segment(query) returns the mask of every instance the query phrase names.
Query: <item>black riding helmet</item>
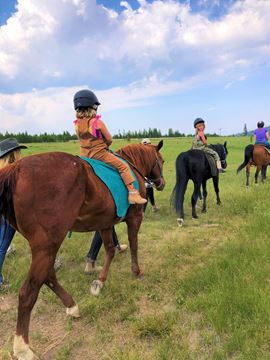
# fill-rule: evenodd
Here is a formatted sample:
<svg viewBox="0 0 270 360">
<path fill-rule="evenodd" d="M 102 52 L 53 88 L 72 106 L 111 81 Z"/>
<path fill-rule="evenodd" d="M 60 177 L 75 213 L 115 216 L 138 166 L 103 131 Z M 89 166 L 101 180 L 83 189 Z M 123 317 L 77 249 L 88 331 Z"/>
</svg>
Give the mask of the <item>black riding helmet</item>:
<svg viewBox="0 0 270 360">
<path fill-rule="evenodd" d="M 196 125 L 200 123 L 204 124 L 206 122 L 201 118 L 196 118 L 194 121 L 194 128 L 196 128 Z"/>
<path fill-rule="evenodd" d="M 265 122 L 261 121 L 257 123 L 257 127 L 259 128 L 263 128 L 264 127 L 264 123 Z"/>
<path fill-rule="evenodd" d="M 95 105 L 100 105 L 100 103 L 97 98 L 95 94 L 91 91 L 86 89 L 85 90 L 81 90 L 75 93 L 73 101 L 74 103 L 74 109 L 76 110 L 79 108 L 87 108 L 92 107 Z"/>
</svg>

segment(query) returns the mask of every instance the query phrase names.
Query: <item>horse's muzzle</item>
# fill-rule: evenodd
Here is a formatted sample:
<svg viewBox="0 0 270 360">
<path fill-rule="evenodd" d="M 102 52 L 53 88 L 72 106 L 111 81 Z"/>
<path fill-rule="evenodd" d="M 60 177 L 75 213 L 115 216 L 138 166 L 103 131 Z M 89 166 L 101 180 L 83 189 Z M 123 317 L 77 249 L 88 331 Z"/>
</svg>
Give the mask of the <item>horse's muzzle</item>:
<svg viewBox="0 0 270 360">
<path fill-rule="evenodd" d="M 165 185 L 165 180 L 162 178 L 161 179 L 159 184 L 157 184 L 159 185 L 155 184 L 156 190 L 161 191 L 164 189 Z"/>
</svg>

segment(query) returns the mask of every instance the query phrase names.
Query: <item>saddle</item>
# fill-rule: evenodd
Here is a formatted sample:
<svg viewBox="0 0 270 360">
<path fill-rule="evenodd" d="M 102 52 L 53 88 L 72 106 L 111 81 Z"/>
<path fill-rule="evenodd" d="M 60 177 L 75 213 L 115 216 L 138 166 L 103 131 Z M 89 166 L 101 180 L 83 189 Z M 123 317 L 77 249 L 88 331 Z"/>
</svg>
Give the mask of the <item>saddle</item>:
<svg viewBox="0 0 270 360">
<path fill-rule="evenodd" d="M 88 163 L 92 168 L 96 176 L 100 178 L 109 190 L 115 202 L 116 210 L 117 217 L 124 218 L 126 214 L 130 205 L 128 201 L 128 192 L 126 187 L 117 169 L 108 164 L 98 160 L 81 156 L 80 158 Z M 134 178 L 134 186 L 136 190 L 139 190 L 139 184 L 137 179 L 134 173 L 131 168 L 131 172 Z M 125 160 L 122 158 L 123 162 Z"/>
<path fill-rule="evenodd" d="M 256 146 L 260 146 L 264 147 L 264 148 L 268 153 L 270 156 L 270 148 L 267 147 L 262 144 L 255 144 Z"/>
<path fill-rule="evenodd" d="M 213 177 L 218 175 L 218 170 L 216 165 L 216 161 L 214 160 L 213 156 L 205 152 L 205 155 L 210 167 L 211 173 L 211 174 Z"/>
</svg>

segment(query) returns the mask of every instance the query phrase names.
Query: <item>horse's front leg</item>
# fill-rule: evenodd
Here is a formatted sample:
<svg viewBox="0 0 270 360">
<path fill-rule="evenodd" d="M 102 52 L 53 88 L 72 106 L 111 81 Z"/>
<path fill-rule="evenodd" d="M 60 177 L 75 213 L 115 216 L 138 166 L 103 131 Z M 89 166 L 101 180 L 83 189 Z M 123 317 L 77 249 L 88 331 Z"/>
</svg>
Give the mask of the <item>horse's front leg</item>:
<svg viewBox="0 0 270 360">
<path fill-rule="evenodd" d="M 138 262 L 138 233 L 142 220 L 142 212 L 143 211 L 139 212 L 137 216 L 129 217 L 126 221 L 128 229 L 128 237 L 130 246 L 131 256 L 131 269 L 133 273 L 136 277 L 140 277 L 143 276 L 143 272 L 140 268 Z"/>
<path fill-rule="evenodd" d="M 200 182 L 198 183 L 194 183 L 194 191 L 191 198 L 192 210 L 192 217 L 193 219 L 197 219 L 198 217 L 196 211 L 196 205 L 198 197 L 200 193 L 201 184 Z"/>
<path fill-rule="evenodd" d="M 203 201 L 202 212 L 206 213 L 205 212 L 207 211 L 206 202 L 207 195 L 206 182 L 207 182 L 205 178 L 202 182 L 203 194 Z"/>
<path fill-rule="evenodd" d="M 32 263 L 26 280 L 20 290 L 19 295 L 18 315 L 16 333 L 14 340 L 13 347 L 14 355 L 20 360 L 33 360 L 37 358 L 29 346 L 29 327 L 31 312 L 37 299 L 41 287 L 45 282 L 54 266 L 55 255 L 57 250 L 52 249 L 48 246 L 44 246 L 44 249 L 32 249 Z"/>
<path fill-rule="evenodd" d="M 115 254 L 115 248 L 112 237 L 113 232 L 113 228 L 111 228 L 104 230 L 100 230 L 100 234 L 105 248 L 106 253 L 105 260 L 103 267 L 99 275 L 98 280 L 94 280 L 91 285 L 91 293 L 96 296 L 99 295 L 100 291 L 104 285 L 105 281 L 106 281 L 110 265 L 113 258 Z"/>
<path fill-rule="evenodd" d="M 220 177 L 217 176 L 213 177 L 213 183 L 216 195 L 217 206 L 218 205 L 222 204 L 221 203 L 221 201 L 219 195 L 219 178 Z"/>
</svg>

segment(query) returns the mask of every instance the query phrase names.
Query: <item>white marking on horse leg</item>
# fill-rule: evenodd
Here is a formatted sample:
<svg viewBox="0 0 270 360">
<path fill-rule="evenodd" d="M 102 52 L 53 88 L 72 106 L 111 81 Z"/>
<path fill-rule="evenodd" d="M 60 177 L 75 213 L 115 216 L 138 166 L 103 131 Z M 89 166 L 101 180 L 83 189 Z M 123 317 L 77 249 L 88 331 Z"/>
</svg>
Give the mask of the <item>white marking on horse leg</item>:
<svg viewBox="0 0 270 360">
<path fill-rule="evenodd" d="M 13 345 L 13 350 L 15 357 L 19 360 L 38 360 L 38 357 L 34 354 L 32 350 L 30 349 L 29 344 L 25 343 L 25 342 L 22 336 L 15 335 Z"/>
<path fill-rule="evenodd" d="M 182 227 L 184 222 L 184 219 L 182 218 L 178 218 L 177 220 L 179 228 L 180 227 Z"/>
<path fill-rule="evenodd" d="M 102 290 L 103 285 L 104 285 L 102 281 L 98 280 L 94 280 L 91 285 L 91 291 L 92 295 L 97 296 L 99 295 L 101 288 Z"/>
<path fill-rule="evenodd" d="M 66 309 L 66 314 L 69 316 L 76 317 L 74 318 L 79 318 L 80 316 L 79 308 L 78 305 L 74 305 L 73 307 L 67 308 Z"/>
</svg>

